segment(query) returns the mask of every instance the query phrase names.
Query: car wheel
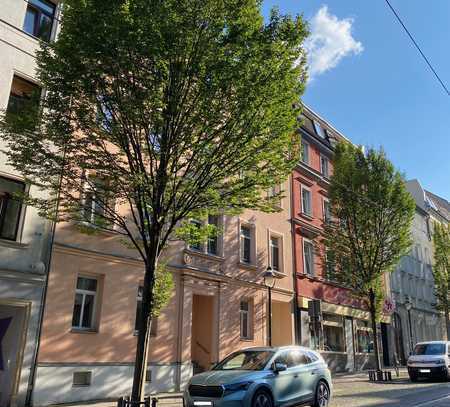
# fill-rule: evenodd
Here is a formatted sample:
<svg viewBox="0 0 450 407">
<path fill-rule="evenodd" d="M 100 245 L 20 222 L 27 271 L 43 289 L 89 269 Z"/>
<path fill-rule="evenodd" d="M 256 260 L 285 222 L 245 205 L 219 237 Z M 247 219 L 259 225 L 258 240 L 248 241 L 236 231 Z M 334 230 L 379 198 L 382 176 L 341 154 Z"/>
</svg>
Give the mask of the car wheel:
<svg viewBox="0 0 450 407">
<path fill-rule="evenodd" d="M 330 402 L 330 391 L 327 385 L 324 381 L 320 381 L 317 386 L 316 391 L 313 407 L 328 407 Z"/>
<path fill-rule="evenodd" d="M 253 398 L 252 407 L 273 407 L 272 399 L 268 392 L 263 390 L 258 390 L 260 391 L 257 391 Z"/>
</svg>

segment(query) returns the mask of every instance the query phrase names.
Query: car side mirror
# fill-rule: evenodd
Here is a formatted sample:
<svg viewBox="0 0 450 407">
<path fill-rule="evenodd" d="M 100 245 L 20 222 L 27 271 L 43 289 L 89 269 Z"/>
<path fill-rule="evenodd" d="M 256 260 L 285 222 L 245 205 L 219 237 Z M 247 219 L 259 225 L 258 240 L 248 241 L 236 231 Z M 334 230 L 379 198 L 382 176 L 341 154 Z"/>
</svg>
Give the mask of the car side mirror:
<svg viewBox="0 0 450 407">
<path fill-rule="evenodd" d="M 287 369 L 287 365 L 283 363 L 279 362 L 275 362 L 273 366 L 273 371 L 276 373 L 280 373 L 278 372 L 285 371 Z"/>
</svg>

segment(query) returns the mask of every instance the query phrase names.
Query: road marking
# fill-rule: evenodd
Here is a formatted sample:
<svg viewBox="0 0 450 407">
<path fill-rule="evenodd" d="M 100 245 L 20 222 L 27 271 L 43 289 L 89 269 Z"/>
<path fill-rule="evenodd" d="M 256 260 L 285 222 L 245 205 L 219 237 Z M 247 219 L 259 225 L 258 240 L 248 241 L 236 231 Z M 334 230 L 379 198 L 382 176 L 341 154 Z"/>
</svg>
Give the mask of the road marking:
<svg viewBox="0 0 450 407">
<path fill-rule="evenodd" d="M 440 397 L 435 399 L 419 403 L 420 404 L 416 404 L 413 406 L 411 407 L 422 407 L 428 405 L 432 403 L 443 401 L 447 399 L 450 399 L 450 395 L 448 395 L 446 396 Z"/>
</svg>

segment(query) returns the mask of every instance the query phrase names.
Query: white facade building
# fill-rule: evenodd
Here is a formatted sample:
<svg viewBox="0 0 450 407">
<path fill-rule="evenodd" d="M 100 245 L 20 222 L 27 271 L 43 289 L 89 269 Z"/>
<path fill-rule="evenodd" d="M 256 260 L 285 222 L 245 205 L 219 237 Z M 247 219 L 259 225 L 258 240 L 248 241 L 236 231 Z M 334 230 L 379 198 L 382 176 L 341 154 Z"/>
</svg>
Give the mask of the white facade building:
<svg viewBox="0 0 450 407">
<path fill-rule="evenodd" d="M 0 153 L 0 401 L 0 406 L 21 406 L 25 404 L 32 375 L 40 321 L 41 308 L 50 246 L 52 223 L 39 217 L 35 209 L 22 204 L 13 194 L 24 191 L 34 196 L 43 193 L 33 188 L 29 189 L 22 177 L 7 165 L 5 156 Z M 0 10 L 0 110 L 11 109 L 18 111 L 23 103 L 33 92 L 40 92 L 39 85 L 35 79 L 36 64 L 34 55 L 39 46 L 40 41 L 47 41 L 55 37 L 57 16 L 59 12 L 57 4 L 44 0 L 2 0 Z M 0 150 L 5 147 L 0 138 Z"/>
<path fill-rule="evenodd" d="M 449 222 L 448 202 L 423 189 L 418 180 L 411 180 L 406 182 L 406 186 L 416 202 L 416 210 L 411 232 L 413 241 L 413 245 L 410 253 L 402 258 L 397 268 L 390 277 L 391 292 L 396 305 L 396 310 L 394 314 L 392 323 L 396 344 L 395 348 L 399 361 L 404 363 L 413 347 L 419 341 L 442 340 L 446 338 L 445 323 L 442 314 L 435 309 L 436 299 L 434 291 L 434 280 L 432 271 L 433 257 L 433 247 L 432 236 L 433 222 Z"/>
</svg>

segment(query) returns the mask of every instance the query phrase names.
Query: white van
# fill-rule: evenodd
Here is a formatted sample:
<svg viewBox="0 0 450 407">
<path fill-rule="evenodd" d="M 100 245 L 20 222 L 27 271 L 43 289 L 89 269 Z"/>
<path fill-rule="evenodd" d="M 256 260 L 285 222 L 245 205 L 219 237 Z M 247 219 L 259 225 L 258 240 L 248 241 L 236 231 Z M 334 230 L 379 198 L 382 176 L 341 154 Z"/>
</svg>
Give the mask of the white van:
<svg viewBox="0 0 450 407">
<path fill-rule="evenodd" d="M 407 362 L 408 371 L 411 381 L 416 381 L 420 377 L 427 377 L 440 378 L 450 380 L 450 342 L 444 341 L 431 341 L 429 342 L 419 342 L 415 347 Z"/>
</svg>

